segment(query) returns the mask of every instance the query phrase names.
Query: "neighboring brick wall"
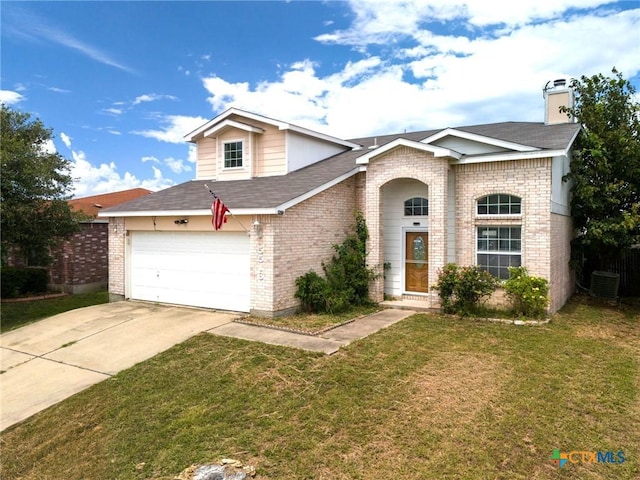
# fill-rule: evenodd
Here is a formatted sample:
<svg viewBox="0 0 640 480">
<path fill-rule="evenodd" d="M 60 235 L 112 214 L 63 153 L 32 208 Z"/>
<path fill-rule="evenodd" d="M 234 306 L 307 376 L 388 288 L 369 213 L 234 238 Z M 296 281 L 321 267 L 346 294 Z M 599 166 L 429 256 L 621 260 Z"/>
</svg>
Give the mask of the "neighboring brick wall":
<svg viewBox="0 0 640 480">
<path fill-rule="evenodd" d="M 111 301 L 120 300 L 125 299 L 125 250 L 126 234 L 124 217 L 109 217 L 109 292 Z"/>
<path fill-rule="evenodd" d="M 353 231 L 356 206 L 355 198 L 356 178 L 352 177 L 335 186 L 287 210 L 283 216 L 261 216 L 259 220 L 263 228 L 262 239 L 252 237 L 252 313 L 267 315 L 276 315 L 290 312 L 298 308 L 300 302 L 294 296 L 296 290 L 295 279 L 311 270 L 323 276 L 322 262 L 327 262 L 334 253 L 333 245 L 342 243 L 345 237 Z"/>
<path fill-rule="evenodd" d="M 437 279 L 437 270 L 445 265 L 447 256 L 447 203 L 449 163 L 447 158 L 435 158 L 432 154 L 405 147 L 399 147 L 372 159 L 367 167 L 366 194 L 366 219 L 370 234 L 369 247 L 369 264 L 381 273 L 384 260 L 383 247 L 383 214 L 381 188 L 390 181 L 400 178 L 409 178 L 419 180 L 428 186 L 429 196 L 429 279 Z M 370 286 L 370 296 L 375 301 L 382 301 L 384 296 L 384 283 L 382 275 Z M 430 292 L 426 297 L 430 306 L 435 306 L 438 300 L 437 295 Z"/>
<path fill-rule="evenodd" d="M 51 288 L 71 293 L 79 293 L 106 287 L 108 280 L 108 223 L 84 223 L 80 225 L 80 231 L 75 233 L 70 239 L 63 242 L 52 254 L 54 261 L 50 269 Z"/>
<path fill-rule="evenodd" d="M 551 265 L 550 288 L 553 293 L 551 298 L 550 311 L 554 312 L 563 306 L 575 291 L 575 276 L 574 271 L 570 269 L 569 264 L 571 253 L 571 240 L 573 237 L 573 222 L 571 217 L 557 214 L 551 214 L 551 242 L 550 247 L 552 260 Z"/>
</svg>

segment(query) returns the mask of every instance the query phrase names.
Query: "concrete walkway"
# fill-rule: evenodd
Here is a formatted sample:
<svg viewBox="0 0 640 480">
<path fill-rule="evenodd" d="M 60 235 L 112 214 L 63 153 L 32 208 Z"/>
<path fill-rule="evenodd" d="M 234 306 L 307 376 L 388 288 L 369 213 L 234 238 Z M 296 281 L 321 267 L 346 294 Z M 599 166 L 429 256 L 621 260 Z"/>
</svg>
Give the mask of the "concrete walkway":
<svg viewBox="0 0 640 480">
<path fill-rule="evenodd" d="M 317 336 L 306 335 L 239 323 L 228 323 L 208 331 L 214 334 L 284 346 L 298 348 L 306 350 L 331 354 L 354 341 L 367 336 L 391 325 L 415 313 L 409 310 L 386 309 L 368 316 L 359 318 L 350 323 L 337 327 Z"/>
<path fill-rule="evenodd" d="M 0 335 L 0 431 L 25 419 L 36 413 L 117 373 L 157 354 L 202 332 L 331 354 L 350 343 L 395 323 L 413 314 L 410 310 L 384 310 L 315 336 L 294 333 L 233 322 L 238 314 L 130 301 L 93 306 L 66 312 Z"/>
</svg>

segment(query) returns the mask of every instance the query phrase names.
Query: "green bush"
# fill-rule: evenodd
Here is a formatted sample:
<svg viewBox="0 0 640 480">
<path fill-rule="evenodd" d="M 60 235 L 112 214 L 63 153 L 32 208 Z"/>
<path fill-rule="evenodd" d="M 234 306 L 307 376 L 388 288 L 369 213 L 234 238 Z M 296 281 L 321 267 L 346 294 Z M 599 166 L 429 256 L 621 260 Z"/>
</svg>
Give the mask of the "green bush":
<svg viewBox="0 0 640 480">
<path fill-rule="evenodd" d="M 312 270 L 301 276 L 296 279 L 296 289 L 295 297 L 300 299 L 302 310 L 308 313 L 312 312 L 323 311 L 327 310 L 328 283 L 325 279 L 319 276 L 316 272 Z"/>
<path fill-rule="evenodd" d="M 445 313 L 455 313 L 455 300 L 454 295 L 459 278 L 458 267 L 456 264 L 450 263 L 438 271 L 438 283 L 432 287 L 439 292 L 442 308 Z"/>
<path fill-rule="evenodd" d="M 359 211 L 356 215 L 356 225 L 355 232 L 349 235 L 342 244 L 333 246 L 336 253 L 328 263 L 323 263 L 324 279 L 311 270 L 296 280 L 296 289 L 295 297 L 301 300 L 303 311 L 319 313 L 326 312 L 337 313 L 353 306 L 365 305 L 371 302 L 368 295 L 370 281 L 376 278 L 375 271 L 366 267 L 366 242 L 368 238 L 368 230 L 363 216 Z"/>
<path fill-rule="evenodd" d="M 475 266 L 470 266 L 460 267 L 454 264 L 450 263 L 438 272 L 438 282 L 433 288 L 438 291 L 441 300 L 442 308 L 445 313 L 456 313 L 465 316 L 473 314 L 479 307 L 481 299 L 490 295 L 495 291 L 499 283 L 497 279 L 487 272 Z"/>
<path fill-rule="evenodd" d="M 544 278 L 528 275 L 526 267 L 509 267 L 510 278 L 505 282 L 505 291 L 512 304 L 514 312 L 518 315 L 522 315 L 526 317 L 538 318 L 544 316 L 549 302 L 549 290 L 548 281 Z"/>
<path fill-rule="evenodd" d="M 10 267 L 6 266 L 2 267 L 1 284 L 1 294 L 2 298 L 11 298 L 29 294 L 47 293 L 48 275 L 47 270 L 43 268 L 36 268 Z"/>
</svg>

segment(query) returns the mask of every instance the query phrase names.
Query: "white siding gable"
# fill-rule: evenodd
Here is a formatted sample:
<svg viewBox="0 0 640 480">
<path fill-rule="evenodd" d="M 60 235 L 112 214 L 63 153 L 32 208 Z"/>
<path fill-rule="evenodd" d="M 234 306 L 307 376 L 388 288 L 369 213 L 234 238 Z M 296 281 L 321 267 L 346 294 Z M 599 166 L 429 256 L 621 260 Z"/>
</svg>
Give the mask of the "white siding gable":
<svg viewBox="0 0 640 480">
<path fill-rule="evenodd" d="M 287 168 L 288 172 L 292 172 L 337 154 L 345 151 L 345 147 L 314 138 L 302 135 L 288 130 L 286 137 L 286 146 Z"/>
<path fill-rule="evenodd" d="M 557 156 L 552 158 L 551 186 L 552 190 L 551 201 L 551 212 L 567 216 L 570 216 L 570 197 L 571 183 L 563 181 L 563 177 L 570 171 L 570 161 L 568 156 Z"/>
<path fill-rule="evenodd" d="M 478 155 L 490 153 L 494 153 L 507 152 L 511 150 L 493 145 L 462 138 L 452 136 L 448 136 L 431 143 L 430 144 L 456 151 L 465 155 Z"/>
</svg>

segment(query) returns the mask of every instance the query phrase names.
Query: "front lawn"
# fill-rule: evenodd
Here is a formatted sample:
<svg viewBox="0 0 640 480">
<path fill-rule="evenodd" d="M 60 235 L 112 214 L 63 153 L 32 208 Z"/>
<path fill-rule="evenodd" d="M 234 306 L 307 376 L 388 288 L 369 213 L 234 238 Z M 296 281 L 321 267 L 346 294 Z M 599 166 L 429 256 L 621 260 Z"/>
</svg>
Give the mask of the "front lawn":
<svg viewBox="0 0 640 480">
<path fill-rule="evenodd" d="M 8 331 L 34 321 L 71 310 L 83 307 L 105 303 L 109 301 L 109 293 L 105 290 L 91 293 L 69 295 L 53 298 L 14 302 L 1 303 L 0 312 L 0 332 Z"/>
<path fill-rule="evenodd" d="M 640 476 L 640 310 L 637 306 L 610 307 L 578 296 L 546 326 L 516 326 L 425 314 L 415 315 L 329 356 L 204 334 L 117 375 L 5 431 L 2 436 L 2 479 L 171 479 L 190 465 L 213 462 L 229 456 L 256 467 L 258 479 L 629 479 Z M 560 468 L 550 460 L 554 451 L 623 452 L 624 464 L 572 462 Z"/>
</svg>

